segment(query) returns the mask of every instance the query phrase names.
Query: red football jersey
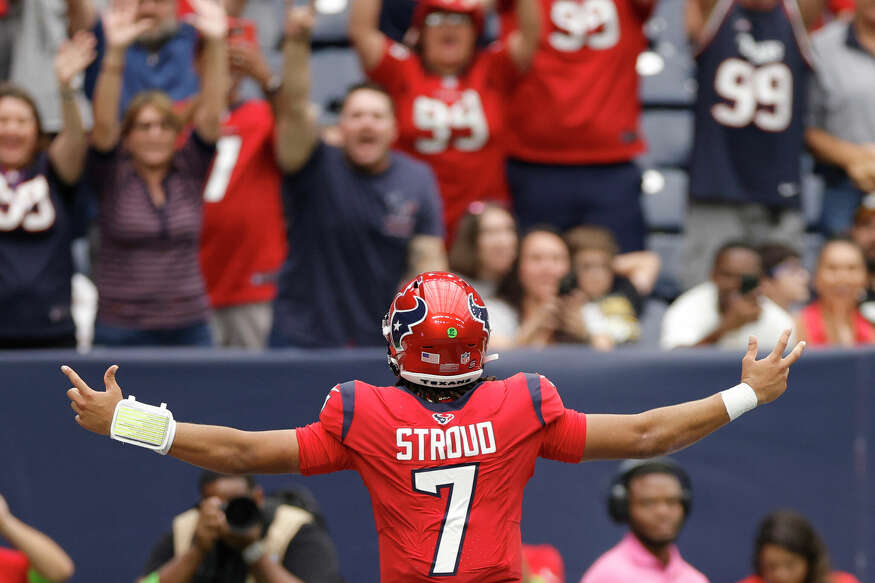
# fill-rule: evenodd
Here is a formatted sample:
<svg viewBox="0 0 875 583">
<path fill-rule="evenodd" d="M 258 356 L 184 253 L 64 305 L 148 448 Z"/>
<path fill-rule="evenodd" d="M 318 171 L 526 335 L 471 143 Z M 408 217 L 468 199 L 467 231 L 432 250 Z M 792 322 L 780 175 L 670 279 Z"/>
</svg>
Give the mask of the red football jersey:
<svg viewBox="0 0 875 583">
<path fill-rule="evenodd" d="M 639 133 L 638 77 L 635 67 L 638 55 L 647 47 L 642 27 L 650 11 L 636 6 L 634 0 L 540 0 L 542 31 L 538 50 L 531 68 L 511 95 L 507 114 L 509 155 L 527 161 L 550 164 L 584 164 L 628 161 L 645 148 Z M 516 27 L 514 11 L 504 11 L 502 15 L 502 32 L 505 37 Z"/>
<path fill-rule="evenodd" d="M 234 109 L 224 121 L 212 168 L 204 190 L 204 209 L 200 259 L 212 307 L 222 307 L 272 300 L 276 293 L 276 276 L 285 257 L 287 244 L 280 191 L 282 177 L 274 155 L 274 119 L 269 103 L 259 100 L 251 100 Z"/>
<path fill-rule="evenodd" d="M 329 392 L 318 423 L 298 430 L 301 472 L 306 475 L 344 469 L 357 469 L 370 493 L 379 540 L 382 583 L 436 581 L 473 582 L 483 583 L 519 581 L 521 576 L 520 518 L 524 487 L 533 473 L 537 456 L 571 462 L 580 462 L 585 440 L 585 416 L 565 408 L 553 384 L 541 375 L 520 373 L 508 379 L 482 382 L 456 401 L 431 404 L 402 387 L 376 387 L 356 380 L 336 386 Z"/>
<path fill-rule="evenodd" d="M 447 240 L 451 242 L 455 224 L 465 213 L 470 203 L 479 200 L 508 201 L 508 189 L 505 177 L 504 122 L 504 103 L 520 74 L 504 46 L 498 43 L 476 53 L 475 59 L 461 77 L 444 77 L 428 72 L 419 57 L 398 43 L 388 40 L 382 61 L 368 73 L 371 79 L 387 89 L 394 100 L 399 132 L 397 147 L 429 164 L 436 175 L 443 201 Z"/>
<path fill-rule="evenodd" d="M 0 548 L 0 583 L 26 583 L 28 579 L 29 562 L 25 554 L 16 550 L 4 548 Z"/>
</svg>

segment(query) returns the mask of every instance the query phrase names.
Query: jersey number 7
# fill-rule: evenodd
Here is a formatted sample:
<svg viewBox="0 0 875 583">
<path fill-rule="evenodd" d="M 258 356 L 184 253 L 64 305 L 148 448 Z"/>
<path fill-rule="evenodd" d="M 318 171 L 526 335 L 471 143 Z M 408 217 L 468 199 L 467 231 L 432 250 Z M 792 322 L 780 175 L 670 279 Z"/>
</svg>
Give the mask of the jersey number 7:
<svg viewBox="0 0 875 583">
<path fill-rule="evenodd" d="M 474 495 L 479 463 L 473 463 L 416 470 L 412 470 L 413 491 L 440 498 L 442 489 L 449 488 L 448 499 L 429 576 L 455 575 L 457 571 Z"/>
</svg>

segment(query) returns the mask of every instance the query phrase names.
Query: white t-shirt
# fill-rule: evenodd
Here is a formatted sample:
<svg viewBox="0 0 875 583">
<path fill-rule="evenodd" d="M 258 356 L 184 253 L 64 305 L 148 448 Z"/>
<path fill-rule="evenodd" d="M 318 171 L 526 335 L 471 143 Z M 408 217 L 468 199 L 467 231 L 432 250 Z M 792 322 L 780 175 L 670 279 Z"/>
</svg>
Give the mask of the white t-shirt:
<svg viewBox="0 0 875 583">
<path fill-rule="evenodd" d="M 716 285 L 709 281 L 693 287 L 675 300 L 665 313 L 662 323 L 660 346 L 664 349 L 693 346 L 719 326 L 720 316 L 718 309 L 718 293 Z M 765 296 L 761 296 L 759 301 L 762 308 L 760 318 L 744 325 L 723 335 L 716 345 L 725 349 L 746 349 L 749 335 L 756 336 L 760 349 L 772 349 L 785 329 L 794 327 L 793 318 L 783 309 Z M 791 335 L 790 346 L 795 343 L 795 330 Z"/>
</svg>

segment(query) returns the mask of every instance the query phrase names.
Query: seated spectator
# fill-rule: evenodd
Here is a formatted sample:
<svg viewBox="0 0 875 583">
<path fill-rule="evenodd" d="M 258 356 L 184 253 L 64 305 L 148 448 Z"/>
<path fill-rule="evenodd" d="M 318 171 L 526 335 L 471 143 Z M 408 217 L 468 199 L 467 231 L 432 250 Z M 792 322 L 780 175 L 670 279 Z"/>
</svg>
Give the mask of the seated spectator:
<svg viewBox="0 0 875 583">
<path fill-rule="evenodd" d="M 130 28 L 130 37 L 124 45 L 124 68 L 118 70 L 117 74 L 122 76 L 120 87 L 120 111 L 126 111 L 133 98 L 143 91 L 156 90 L 164 92 L 174 101 L 187 99 L 198 92 L 199 80 L 194 65 L 196 31 L 194 27 L 185 22 L 180 22 L 177 17 L 177 0 L 114 0 L 110 5 L 116 8 L 116 13 L 133 11 L 136 25 Z M 83 30 L 91 30 L 97 38 L 97 57 L 85 74 L 85 93 L 91 100 L 95 99 L 99 74 L 107 69 L 103 62 L 113 48 L 105 19 L 101 20 L 93 0 L 66 0 L 68 5 L 69 27 L 71 34 Z M 111 67 L 117 67 L 117 60 L 113 58 Z"/>
<path fill-rule="evenodd" d="M 502 43 L 496 43 L 485 49 L 478 49 L 475 42 L 484 29 L 485 15 L 481 3 L 468 0 L 420 0 L 413 15 L 413 48 L 393 42 L 379 29 L 382 0 L 355 0 L 351 7 L 349 36 L 370 79 L 382 85 L 393 98 L 399 131 L 397 148 L 431 165 L 437 178 L 442 196 L 447 240 L 452 241 L 457 223 L 471 202 L 482 200 L 507 201 L 509 197 L 505 173 L 504 114 L 507 97 L 534 57 L 539 31 L 537 0 L 514 0 L 519 28 Z"/>
<path fill-rule="evenodd" d="M 783 331 L 793 327 L 793 319 L 787 312 L 762 294 L 761 284 L 763 275 L 761 259 L 756 249 L 744 242 L 734 241 L 723 244 L 715 255 L 710 280 L 694 287 L 677 298 L 667 310 L 663 320 L 660 344 L 663 349 L 713 345 L 726 349 L 743 349 L 747 347 L 749 336 L 754 335 L 763 346 L 775 344 Z"/>
<path fill-rule="evenodd" d="M 222 475 L 206 471 L 200 477 L 200 500 L 199 505 L 176 516 L 172 522 L 172 529 L 157 542 L 148 559 L 140 583 L 183 581 L 190 583 L 244 583 L 251 581 L 326 583 L 340 583 L 339 563 L 335 549 L 314 508 L 298 492 L 290 492 L 288 497 L 267 497 L 251 477 Z"/>
<path fill-rule="evenodd" d="M 585 299 L 584 295 L 570 286 L 565 295 L 560 295 L 561 283 L 571 272 L 570 254 L 564 239 L 551 227 L 534 227 L 521 238 L 517 261 L 497 289 L 496 299 L 487 305 L 492 331 L 490 343 L 494 348 L 539 347 L 561 342 L 586 342 L 589 336 L 583 322 L 582 309 Z"/>
<path fill-rule="evenodd" d="M 871 87 L 875 86 L 875 68 L 872 64 L 875 57 L 875 3 L 871 0 L 857 0 L 853 19 L 834 20 L 811 37 L 817 64 L 811 86 L 809 112 L 805 137 L 807 144 L 819 163 L 818 171 L 823 175 L 825 182 L 820 228 L 829 236 L 844 234 L 851 225 L 855 211 L 865 194 L 875 191 L 875 102 L 871 98 Z"/>
<path fill-rule="evenodd" d="M 230 56 L 232 84 L 226 103 L 227 112 L 222 121 L 222 135 L 216 144 L 217 152 L 204 192 L 204 209 L 200 253 L 200 261 L 212 308 L 210 323 L 217 346 L 261 349 L 265 347 L 272 323 L 272 302 L 276 295 L 276 279 L 286 253 L 286 237 L 280 193 L 281 174 L 275 158 L 274 118 L 270 103 L 260 99 L 242 99 L 239 87 L 242 81 L 251 76 L 257 79 L 267 94 L 275 93 L 268 84 L 272 74 L 257 45 L 240 34 L 239 22 L 231 18 L 228 46 Z M 203 70 L 203 50 L 199 41 L 198 69 Z"/>
<path fill-rule="evenodd" d="M 571 229 L 564 237 L 571 251 L 572 266 L 578 288 L 587 301 L 582 310 L 585 325 L 591 336 L 589 341 L 596 349 L 609 350 L 618 344 L 636 341 L 640 335 L 639 318 L 643 312 L 644 299 L 633 284 L 626 278 L 616 273 L 614 266 L 618 248 L 615 238 L 607 228 L 595 226 L 582 226 Z M 651 252 L 633 252 L 642 256 Z"/>
<path fill-rule="evenodd" d="M 551 545 L 547 544 L 536 545 L 522 544 L 523 568 L 522 583 L 565 583 L 564 563 L 558 550 Z"/>
<path fill-rule="evenodd" d="M 150 91 L 137 96 L 128 108 L 120 125 L 117 114 L 127 49 L 144 25 L 136 19 L 135 6 L 115 3 L 105 16 L 106 51 L 97 85 L 94 105 L 95 123 L 88 174 L 98 194 L 100 245 L 96 272 L 99 301 L 95 335 L 95 345 L 212 345 L 211 335 L 207 325 L 208 301 L 197 259 L 203 207 L 202 191 L 220 132 L 220 120 L 227 104 L 228 64 L 226 41 L 227 20 L 223 8 L 209 0 L 190 0 L 197 13 L 192 20 L 205 39 L 204 58 L 204 90 L 194 114 L 194 131 L 179 151 L 174 146 L 182 126 L 168 95 Z"/>
<path fill-rule="evenodd" d="M 683 468 L 671 458 L 662 457 L 645 460 L 627 460 L 620 465 L 610 487 L 608 498 L 608 513 L 615 522 L 628 524 L 628 531 L 620 542 L 600 556 L 584 574 L 580 583 L 659 583 L 669 581 L 673 583 L 707 583 L 707 578 L 682 558 L 675 542 L 689 514 L 692 498 L 691 482 Z"/>
<path fill-rule="evenodd" d="M 835 239 L 826 243 L 821 251 L 815 272 L 814 283 L 817 299 L 802 310 L 798 316 L 797 331 L 800 338 L 813 346 L 851 346 L 872 343 L 875 339 L 875 332 L 871 323 L 864 318 L 858 307 L 859 300 L 865 293 L 867 275 L 863 253 L 851 240 Z"/>
<path fill-rule="evenodd" d="M 866 297 L 860 305 L 860 311 L 869 322 L 875 324 L 875 194 L 870 194 L 865 197 L 855 213 L 853 226 L 850 232 L 851 238 L 862 250 L 866 260 L 867 274 Z"/>
<path fill-rule="evenodd" d="M 0 547 L 0 581 L 7 583 L 58 583 L 69 580 L 74 574 L 74 564 L 72 560 L 57 543 L 46 535 L 21 521 L 11 513 L 4 497 L 0 494 L 0 538 L 4 539 L 12 545 L 12 549 Z"/>
<path fill-rule="evenodd" d="M 291 7 L 288 12 L 285 46 L 284 80 L 277 114 L 277 157 L 284 176 L 282 188 L 287 217 L 294 220 L 288 231 L 289 253 L 280 275 L 270 342 L 271 346 L 329 347 L 385 345 L 383 337 L 374 330 L 402 282 L 420 272 L 446 269 L 447 262 L 442 236 L 440 199 L 433 173 L 426 165 L 390 148 L 398 133 L 391 98 L 380 87 L 369 84 L 357 84 L 349 90 L 341 108 L 338 129 L 342 145 L 338 147 L 323 142 L 309 104 L 310 72 L 310 34 L 313 24 L 313 10 L 307 7 Z"/>
<path fill-rule="evenodd" d="M 738 583 L 859 583 L 858 579 L 851 574 L 831 570 L 827 549 L 814 528 L 806 518 L 794 511 L 785 510 L 772 513 L 763 518 L 757 530 L 754 547 L 753 563 L 755 574 L 744 579 Z"/>
<path fill-rule="evenodd" d="M 485 301 L 490 302 L 499 283 L 511 269 L 517 253 L 518 237 L 515 219 L 507 208 L 497 203 L 477 201 L 471 204 L 465 215 L 460 219 L 456 235 L 449 253 L 450 269 L 467 280 L 480 294 Z"/>
<path fill-rule="evenodd" d="M 0 264 L 5 265 L 0 282 L 0 348 L 76 347 L 76 342 L 71 311 L 71 280 L 73 273 L 73 261 L 71 252 L 73 198 L 83 169 L 87 140 L 70 84 L 94 57 L 94 38 L 83 32 L 69 42 L 62 44 L 55 61 L 55 74 L 62 96 L 64 123 L 62 131 L 48 143 L 36 105 L 29 93 L 13 85 L 0 84 Z"/>
<path fill-rule="evenodd" d="M 811 277 L 808 271 L 802 264 L 801 255 L 794 248 L 778 243 L 768 243 L 759 247 L 763 270 L 762 287 L 763 295 L 768 298 L 789 313 L 794 313 L 810 299 L 810 291 L 809 286 Z"/>
</svg>

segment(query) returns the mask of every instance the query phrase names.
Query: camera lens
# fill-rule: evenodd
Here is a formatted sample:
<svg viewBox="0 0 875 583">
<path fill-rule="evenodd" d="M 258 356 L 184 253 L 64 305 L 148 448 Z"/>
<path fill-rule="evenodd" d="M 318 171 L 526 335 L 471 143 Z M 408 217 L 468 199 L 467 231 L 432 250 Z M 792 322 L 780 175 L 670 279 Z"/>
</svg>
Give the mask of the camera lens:
<svg viewBox="0 0 875 583">
<path fill-rule="evenodd" d="M 226 505 L 224 509 L 227 521 L 232 531 L 244 531 L 257 524 L 262 521 L 261 512 L 257 504 L 251 497 L 241 496 L 230 500 Z"/>
</svg>

